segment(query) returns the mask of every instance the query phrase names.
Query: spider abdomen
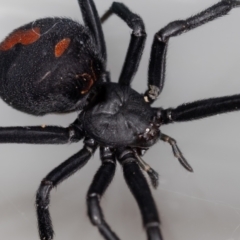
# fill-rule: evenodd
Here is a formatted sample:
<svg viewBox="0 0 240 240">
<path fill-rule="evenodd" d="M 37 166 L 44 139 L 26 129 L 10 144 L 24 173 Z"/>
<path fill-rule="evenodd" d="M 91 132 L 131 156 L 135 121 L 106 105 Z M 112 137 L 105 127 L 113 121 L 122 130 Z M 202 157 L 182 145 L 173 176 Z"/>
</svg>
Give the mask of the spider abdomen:
<svg viewBox="0 0 240 240">
<path fill-rule="evenodd" d="M 129 87 L 120 85 L 113 83 L 109 83 L 107 84 L 102 84 L 99 90 L 96 90 L 100 93 L 96 95 L 94 103 L 85 111 L 81 115 L 81 116 L 85 131 L 92 137 L 97 140 L 101 144 L 111 146 L 137 146 L 141 145 L 139 136 L 145 132 L 150 125 L 152 120 L 153 112 L 149 104 L 145 102 L 143 96 Z"/>
<path fill-rule="evenodd" d="M 0 45 L 0 94 L 3 100 L 15 108 L 28 113 L 36 115 L 41 115 L 54 112 L 67 112 L 76 110 L 81 108 L 86 95 L 93 85 L 98 79 L 100 74 L 104 71 L 103 64 L 91 35 L 87 29 L 78 23 L 66 18 L 46 18 L 37 20 L 13 31 Z"/>
</svg>

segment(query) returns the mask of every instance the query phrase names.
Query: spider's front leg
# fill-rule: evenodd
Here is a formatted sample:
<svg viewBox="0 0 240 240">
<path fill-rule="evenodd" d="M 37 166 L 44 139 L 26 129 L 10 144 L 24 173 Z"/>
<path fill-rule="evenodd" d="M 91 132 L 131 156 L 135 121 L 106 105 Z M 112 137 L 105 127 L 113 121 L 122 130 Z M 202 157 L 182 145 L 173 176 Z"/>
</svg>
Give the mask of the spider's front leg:
<svg viewBox="0 0 240 240">
<path fill-rule="evenodd" d="M 48 209 L 50 202 L 50 191 L 60 183 L 66 179 L 77 171 L 85 165 L 95 151 L 97 147 L 97 143 L 92 139 L 84 139 L 84 147 L 77 153 L 68 159 L 53 170 L 43 179 L 39 188 L 37 192 L 36 201 L 36 206 L 38 222 L 39 231 L 40 239 L 43 240 L 48 240 L 53 239 L 54 232 L 52 226 L 50 214 Z"/>
<path fill-rule="evenodd" d="M 152 46 L 148 75 L 148 89 L 145 93 L 144 100 L 151 103 L 155 101 L 163 89 L 164 86 L 165 76 L 166 56 L 167 52 L 168 42 L 171 37 L 179 35 L 200 26 L 213 20 L 217 18 L 227 14 L 232 8 L 240 6 L 240 0 L 223 0 L 205 10 L 185 20 L 178 20 L 170 23 L 166 26 L 158 31 L 155 35 Z"/>
<path fill-rule="evenodd" d="M 36 126 L 14 127 L 0 127 L 0 143 L 18 143 L 39 144 L 63 144 L 80 141 L 85 135 L 84 131 L 81 127 L 81 124 L 78 119 L 67 128 L 56 126 Z"/>
<path fill-rule="evenodd" d="M 166 124 L 174 122 L 179 122 L 190 121 L 199 119 L 212 116 L 218 114 L 225 113 L 233 111 L 237 111 L 240 110 L 240 94 L 236 94 L 238 95 L 227 96 L 215 98 L 206 99 L 193 102 L 189 103 L 185 103 L 175 108 L 163 109 L 159 109 L 160 116 L 160 120 L 162 124 Z"/>
</svg>

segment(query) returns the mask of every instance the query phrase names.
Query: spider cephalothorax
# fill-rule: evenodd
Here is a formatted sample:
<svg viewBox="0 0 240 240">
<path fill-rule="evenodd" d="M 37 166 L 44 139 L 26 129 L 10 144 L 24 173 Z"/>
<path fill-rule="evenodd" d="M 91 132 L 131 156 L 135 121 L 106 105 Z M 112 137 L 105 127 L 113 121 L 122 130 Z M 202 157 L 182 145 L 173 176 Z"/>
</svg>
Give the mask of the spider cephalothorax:
<svg viewBox="0 0 240 240">
<path fill-rule="evenodd" d="M 103 237 L 108 240 L 120 240 L 106 222 L 100 206 L 101 197 L 113 178 L 116 166 L 116 160 L 122 165 L 125 179 L 140 208 L 144 225 L 149 240 L 163 240 L 160 229 L 158 213 L 150 189 L 142 171 L 146 171 L 154 188 L 158 186 L 158 174 L 141 158 L 144 152 L 159 140 L 167 142 L 171 145 L 174 155 L 188 171 L 194 171 L 183 156 L 175 140 L 160 131 L 160 126 L 169 123 L 199 119 L 221 113 L 238 110 L 240 106 L 240 96 L 236 95 L 209 99 L 183 104 L 175 108 L 164 109 L 150 107 L 162 90 L 164 85 L 167 48 L 169 39 L 226 14 L 233 8 L 240 6 L 240 0 L 223 0 L 202 12 L 185 20 L 177 21 L 170 23 L 155 34 L 151 52 L 148 74 L 148 88 L 145 94 L 138 93 L 131 88 L 131 82 L 138 67 L 142 54 L 146 37 L 145 29 L 142 19 L 137 15 L 133 13 L 122 3 L 114 2 L 108 11 L 100 19 L 94 4 L 92 0 L 77 0 L 83 15 L 84 26 L 70 19 L 62 18 L 48 18 L 37 20 L 13 31 L 0 45 L 0 94 L 3 100 L 16 109 L 36 115 L 58 112 L 80 111 L 78 118 L 66 128 L 55 126 L 9 127 L 0 128 L 0 142 L 7 143 L 63 144 L 78 141 L 84 138 L 84 147 L 78 152 L 54 169 L 43 179 L 37 192 L 36 204 L 39 232 L 41 240 L 49 240 L 53 238 L 53 229 L 49 211 L 50 195 L 51 190 L 68 177 L 84 166 L 98 147 L 100 148 L 100 158 L 102 163 L 92 182 L 87 195 L 88 214 L 92 223 L 97 226 Z M 107 55 L 101 24 L 113 14 L 117 14 L 133 30 L 125 61 L 118 83 L 111 83 L 109 75 L 106 69 Z"/>
<path fill-rule="evenodd" d="M 83 129 L 86 131 L 87 135 L 97 140 L 97 143 L 114 147 L 130 146 L 134 147 L 150 147 L 159 137 L 159 130 L 155 128 L 156 123 L 152 122 L 155 113 L 148 103 L 145 102 L 143 96 L 127 86 L 122 86 L 115 83 L 105 83 L 107 84 L 102 84 L 95 90 L 96 94 L 86 110 L 85 109 L 79 117 L 79 121 L 83 123 Z"/>
</svg>

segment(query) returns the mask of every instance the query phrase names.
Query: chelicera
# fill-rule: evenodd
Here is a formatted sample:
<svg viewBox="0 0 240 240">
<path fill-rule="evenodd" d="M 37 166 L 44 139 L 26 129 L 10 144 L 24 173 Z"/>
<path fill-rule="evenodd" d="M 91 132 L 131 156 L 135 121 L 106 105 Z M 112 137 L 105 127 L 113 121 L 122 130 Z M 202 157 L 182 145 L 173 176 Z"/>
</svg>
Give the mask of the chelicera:
<svg viewBox="0 0 240 240">
<path fill-rule="evenodd" d="M 105 220 L 100 204 L 100 200 L 111 181 L 114 175 L 117 161 L 122 165 L 125 179 L 140 208 L 144 225 L 149 240 L 159 240 L 163 239 L 160 229 L 158 212 L 143 172 L 147 173 L 150 178 L 152 185 L 156 188 L 158 184 L 158 174 L 142 159 L 143 153 L 160 140 L 170 143 L 175 156 L 188 171 L 193 171 L 181 152 L 174 139 L 160 131 L 160 126 L 169 123 L 194 120 L 239 109 L 239 95 L 207 99 L 184 104 L 174 108 L 163 109 L 159 107 L 150 107 L 157 98 L 164 87 L 167 48 L 170 37 L 176 36 L 226 14 L 233 8 L 240 6 L 240 0 L 223 0 L 198 14 L 187 19 L 172 22 L 157 32 L 154 37 L 149 65 L 148 78 L 148 88 L 144 94 L 140 94 L 130 87 L 133 78 L 138 68 L 144 47 L 146 36 L 145 28 L 141 17 L 133 13 L 122 3 L 114 2 L 100 20 L 94 4 L 92 0 L 78 0 L 84 21 L 84 26 L 67 18 L 47 18 L 37 20 L 13 31 L 0 45 L 0 64 L 1 68 L 0 93 L 3 100 L 16 109 L 34 115 L 44 115 L 50 113 L 64 113 L 76 111 L 80 112 L 77 119 L 66 128 L 55 126 L 6 127 L 0 128 L 0 143 L 64 144 L 84 140 L 84 147 L 78 152 L 54 169 L 43 179 L 37 192 L 36 206 L 40 239 L 44 240 L 53 239 L 53 229 L 49 211 L 50 195 L 51 190 L 86 164 L 98 147 L 100 148 L 100 158 L 102 163 L 91 184 L 87 196 L 88 215 L 93 225 L 97 226 L 104 239 L 113 240 L 119 239 Z M 132 30 L 131 38 L 122 71 L 117 84 L 112 82 L 106 66 L 107 58 L 106 48 L 101 24 L 113 14 L 119 16 Z"/>
</svg>

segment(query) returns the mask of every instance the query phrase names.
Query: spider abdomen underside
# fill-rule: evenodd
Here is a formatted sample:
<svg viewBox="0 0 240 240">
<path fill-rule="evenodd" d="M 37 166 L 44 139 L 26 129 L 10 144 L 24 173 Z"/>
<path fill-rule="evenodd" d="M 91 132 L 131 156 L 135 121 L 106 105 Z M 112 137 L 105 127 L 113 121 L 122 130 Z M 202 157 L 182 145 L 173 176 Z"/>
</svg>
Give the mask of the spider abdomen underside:
<svg viewBox="0 0 240 240">
<path fill-rule="evenodd" d="M 1 71 L 0 78 L 0 92 L 2 99 L 15 108 L 28 113 L 36 115 L 43 115 L 47 113 L 58 112 L 67 112 L 81 109 L 86 95 L 94 83 L 98 80 L 103 68 L 102 60 L 98 53 L 97 49 L 89 31 L 83 26 L 78 23 L 66 18 L 45 18 L 30 23 L 13 31 L 0 45 L 0 67 Z"/>
<path fill-rule="evenodd" d="M 89 107 L 80 117 L 80 121 L 83 122 L 83 126 L 88 135 L 94 138 L 101 144 L 117 147 L 122 146 L 130 146 L 147 147 L 150 142 L 140 141 L 139 135 L 143 134 L 150 126 L 153 116 L 153 111 L 149 104 L 145 102 L 143 96 L 127 86 L 122 86 L 115 83 L 110 83 L 106 84 L 102 84 L 96 91 L 97 92 L 92 104 Z M 158 135 L 154 136 L 154 143 Z"/>
</svg>

